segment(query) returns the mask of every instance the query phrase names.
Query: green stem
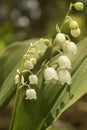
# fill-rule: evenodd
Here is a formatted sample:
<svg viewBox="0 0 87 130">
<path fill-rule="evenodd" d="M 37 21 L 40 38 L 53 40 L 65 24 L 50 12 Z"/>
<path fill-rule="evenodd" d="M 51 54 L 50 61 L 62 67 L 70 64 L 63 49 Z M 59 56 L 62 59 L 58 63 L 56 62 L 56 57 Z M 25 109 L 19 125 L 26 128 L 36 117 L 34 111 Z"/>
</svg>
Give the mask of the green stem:
<svg viewBox="0 0 87 130">
<path fill-rule="evenodd" d="M 9 130 L 13 130 L 13 127 L 16 114 L 18 103 L 19 93 L 19 89 L 18 88 L 19 88 L 21 84 L 21 80 L 20 81 L 17 88 L 16 92 L 15 101 L 15 102 L 12 115 L 10 126 Z M 20 78 L 21 79 L 21 75 Z"/>
<path fill-rule="evenodd" d="M 19 99 L 18 101 L 19 97 L 19 89 L 21 85 L 22 73 L 22 71 L 24 63 L 24 59 L 23 58 L 22 63 L 20 68 L 19 81 L 16 92 L 15 101 L 14 105 L 13 110 L 11 121 L 9 130 L 13 130 L 14 122 L 17 110 Z"/>
<path fill-rule="evenodd" d="M 63 21 L 63 23 L 60 28 L 61 31 L 65 23 L 65 21 L 67 17 L 67 15 L 68 17 L 72 9 L 73 5 L 71 2 L 70 5 L 65 17 Z"/>
</svg>

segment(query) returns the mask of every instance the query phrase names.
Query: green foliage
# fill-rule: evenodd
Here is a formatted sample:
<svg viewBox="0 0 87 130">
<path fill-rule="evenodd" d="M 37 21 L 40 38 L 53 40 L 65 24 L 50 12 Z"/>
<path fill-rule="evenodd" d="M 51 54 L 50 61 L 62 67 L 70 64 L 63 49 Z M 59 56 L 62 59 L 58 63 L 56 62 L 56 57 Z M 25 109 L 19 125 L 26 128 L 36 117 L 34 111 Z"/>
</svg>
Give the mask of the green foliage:
<svg viewBox="0 0 87 130">
<path fill-rule="evenodd" d="M 83 95 L 87 92 L 87 66 L 86 68 L 87 62 L 87 45 L 86 43 L 87 39 L 86 37 L 83 41 L 78 44 L 78 54 L 72 59 L 73 65 L 72 63 L 73 68 L 71 73 L 72 75 L 72 85 L 70 86 L 65 85 L 61 87 L 61 85 L 59 84 L 51 85 L 53 84 L 46 84 L 44 83 L 43 74 L 43 69 L 40 71 L 38 75 L 39 79 L 39 83 L 38 88 L 34 88 L 37 92 L 38 97 L 36 101 L 32 100 L 25 100 L 25 88 L 23 88 L 19 91 L 20 99 L 19 97 L 19 102 L 16 113 L 15 118 L 13 130 L 20 130 L 18 129 L 25 130 L 42 130 L 49 129 L 48 127 L 61 115 L 63 111 L 64 111 L 75 102 Z M 0 110 L 2 110 L 5 106 L 11 99 L 15 91 L 16 87 L 14 84 L 14 78 L 16 74 L 16 70 L 19 66 L 21 62 L 22 57 L 29 47 L 30 43 L 36 41 L 34 40 L 29 40 L 31 41 L 21 42 L 17 42 L 8 47 L 7 49 L 0 54 Z M 43 63 L 44 59 L 50 58 L 50 52 L 51 54 L 50 47 L 47 51 L 47 47 L 42 44 L 41 42 L 40 47 L 44 48 L 44 54 L 43 58 L 39 59 L 36 67 L 39 70 L 39 67 L 37 67 Z M 56 55 L 51 61 L 51 63 L 55 62 L 56 59 L 57 61 L 58 56 Z M 35 70 L 32 71 L 36 71 L 36 69 Z"/>
</svg>

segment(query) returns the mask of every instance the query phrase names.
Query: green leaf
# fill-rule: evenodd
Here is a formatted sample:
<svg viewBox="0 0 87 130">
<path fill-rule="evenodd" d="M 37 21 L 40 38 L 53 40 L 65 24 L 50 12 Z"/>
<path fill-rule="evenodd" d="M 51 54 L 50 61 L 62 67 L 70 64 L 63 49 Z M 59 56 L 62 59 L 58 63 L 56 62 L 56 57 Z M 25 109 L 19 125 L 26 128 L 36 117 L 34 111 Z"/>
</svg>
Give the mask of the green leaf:
<svg viewBox="0 0 87 130">
<path fill-rule="evenodd" d="M 75 102 L 83 95 L 87 92 L 87 58 L 86 60 L 87 54 L 86 55 L 87 50 L 87 46 L 86 42 L 87 38 L 85 40 L 78 44 L 78 48 L 79 50 L 77 56 L 72 60 L 73 62 L 73 66 L 72 64 L 73 69 L 71 73 L 72 73 L 72 85 L 70 86 L 65 85 L 61 87 L 61 85 L 60 84 L 56 84 L 54 85 L 51 83 L 50 83 L 46 85 L 44 82 L 43 76 L 43 72 L 42 70 L 39 74 L 39 85 L 37 89 L 35 88 L 37 92 L 38 97 L 36 101 L 31 100 L 27 101 L 25 99 L 25 95 L 17 111 L 15 121 L 13 130 L 20 130 L 18 129 L 25 130 L 42 130 L 49 129 L 49 127 L 62 113 L 64 111 Z M 52 62 L 56 62 L 54 61 L 57 60 L 58 56 L 56 56 Z"/>
<path fill-rule="evenodd" d="M 45 125 L 45 129 L 47 128 L 47 130 L 50 129 L 46 127 L 49 127 L 53 121 L 54 123 L 64 111 L 75 102 L 82 96 L 86 93 L 87 93 L 87 45 L 86 40 L 87 42 L 87 37 L 79 43 L 77 45 L 78 49 L 78 53 L 77 54 L 72 60 L 72 72 L 71 70 L 72 78 L 72 83 L 71 87 L 67 86 L 65 88 L 58 99 L 54 106 L 50 112 L 49 116 L 47 118 L 46 122 L 44 123 Z M 54 58 L 53 62 L 54 62 L 58 59 L 56 58 L 58 57 Z M 50 121 L 50 114 L 53 120 Z M 63 104 L 64 105 L 62 109 L 61 108 L 61 104 Z M 44 124 L 42 128 L 41 130 L 44 130 Z M 47 123 L 47 126 L 46 125 Z"/>
<path fill-rule="evenodd" d="M 0 53 L 0 111 L 3 110 L 3 109 L 8 103 L 10 101 L 14 94 L 16 89 L 16 85 L 14 85 L 14 78 L 17 72 L 16 73 L 17 68 L 19 68 L 23 55 L 25 54 L 29 47 L 30 43 L 32 43 L 36 41 L 37 40 L 27 40 L 29 41 L 20 42 L 16 42 L 9 46 L 7 49 Z M 40 45 L 40 49 L 41 48 L 43 49 L 43 53 L 45 52 L 47 48 L 45 44 L 44 43 L 40 43 L 39 47 Z M 37 50 L 38 52 L 38 47 Z"/>
<path fill-rule="evenodd" d="M 70 86 L 66 86 L 65 88 L 58 99 L 54 106 L 50 112 L 50 114 L 54 120 L 53 120 L 50 122 L 49 122 L 50 118 L 50 117 L 49 115 L 46 122 L 48 122 L 49 124 L 48 123 L 46 129 L 50 124 L 51 126 L 51 123 L 56 121 L 63 112 L 70 106 L 74 103 L 82 96 L 86 93 L 87 93 L 87 66 L 86 68 L 87 63 L 87 59 L 86 58 L 77 70 L 73 76 L 72 80 L 72 84 L 70 88 L 71 89 L 68 89 L 66 88 Z M 70 91 L 67 91 L 68 90 Z"/>
<path fill-rule="evenodd" d="M 78 44 L 78 48 L 79 50 L 77 55 L 73 60 L 72 58 L 73 63 L 72 68 L 73 68 L 71 72 L 72 74 L 73 79 L 71 87 L 66 85 L 62 86 L 62 88 L 60 84 L 57 84 L 53 85 L 52 83 L 46 84 L 44 83 L 43 74 L 43 70 L 40 71 L 38 75 L 39 79 L 39 87 L 34 89 L 37 91 L 37 96 L 38 96 L 37 100 L 25 100 L 25 89 L 19 90 L 21 95 L 21 101 L 17 109 L 16 116 L 14 124 L 13 130 L 20 130 L 18 129 L 25 130 L 42 130 L 49 129 L 48 127 L 61 115 L 64 110 L 65 110 L 76 101 L 84 94 L 87 92 L 87 67 L 87 43 L 86 45 L 87 38 L 85 38 L 82 42 Z M 0 54 L 0 75 L 1 73 L 0 82 L 1 86 L 0 87 L 0 109 L 2 109 L 5 104 L 11 99 L 12 95 L 15 90 L 16 87 L 14 85 L 14 78 L 16 74 L 16 70 L 19 66 L 21 62 L 21 58 L 28 48 L 29 45 L 31 41 L 26 41 L 28 42 L 16 43 L 14 44 L 10 46 L 10 47 Z M 46 51 L 47 48 L 41 44 L 41 48 L 44 48 L 44 52 L 45 52 L 44 56 L 42 59 L 38 60 L 38 63 L 34 71 L 36 71 L 37 68 L 38 70 L 41 64 L 42 64 L 44 60 L 50 57 L 50 50 L 48 50 Z M 54 56 L 56 57 L 52 59 L 52 63 L 56 61 L 54 60 L 57 60 L 58 56 Z"/>
</svg>

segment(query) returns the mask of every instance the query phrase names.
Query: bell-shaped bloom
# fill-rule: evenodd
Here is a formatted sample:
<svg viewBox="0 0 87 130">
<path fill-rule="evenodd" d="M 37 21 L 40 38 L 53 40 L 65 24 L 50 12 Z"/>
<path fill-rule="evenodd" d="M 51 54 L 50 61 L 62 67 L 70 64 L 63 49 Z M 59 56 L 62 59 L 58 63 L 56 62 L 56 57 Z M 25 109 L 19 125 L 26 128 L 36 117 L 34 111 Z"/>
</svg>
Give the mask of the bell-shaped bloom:
<svg viewBox="0 0 87 130">
<path fill-rule="evenodd" d="M 68 85 L 71 84 L 71 76 L 69 72 L 70 71 L 65 70 L 61 70 L 58 72 L 59 80 L 63 86 L 66 82 Z"/>
<path fill-rule="evenodd" d="M 71 29 L 71 35 L 76 38 L 77 37 L 81 34 L 80 28 L 76 28 L 78 29 Z"/>
<path fill-rule="evenodd" d="M 63 46 L 63 50 L 64 50 L 66 54 L 73 55 L 75 55 L 77 52 L 77 47 L 75 43 L 73 42 L 71 42 L 67 40 L 64 44 Z"/>
<path fill-rule="evenodd" d="M 37 75 L 30 75 L 29 78 L 30 84 L 38 84 L 38 79 Z"/>
<path fill-rule="evenodd" d="M 27 90 L 26 91 L 26 99 L 31 99 L 29 100 L 33 99 L 37 99 L 36 91 L 33 89 L 29 89 Z"/>
<path fill-rule="evenodd" d="M 55 39 L 57 43 L 62 44 L 66 41 L 66 38 L 64 34 L 63 33 L 59 33 L 57 34 Z"/>
<path fill-rule="evenodd" d="M 26 60 L 24 64 L 24 69 L 30 70 L 34 68 L 34 66 L 31 61 L 27 60 Z"/>
<path fill-rule="evenodd" d="M 58 65 L 59 63 L 60 68 L 64 69 L 65 68 L 71 68 L 71 63 L 70 59 L 66 56 L 62 56 L 64 55 L 60 56 L 59 55 L 58 61 Z"/>
<path fill-rule="evenodd" d="M 45 69 L 44 73 L 44 77 L 45 81 L 57 81 L 58 80 L 58 76 L 57 73 L 55 69 L 51 67 L 49 67 Z"/>
</svg>

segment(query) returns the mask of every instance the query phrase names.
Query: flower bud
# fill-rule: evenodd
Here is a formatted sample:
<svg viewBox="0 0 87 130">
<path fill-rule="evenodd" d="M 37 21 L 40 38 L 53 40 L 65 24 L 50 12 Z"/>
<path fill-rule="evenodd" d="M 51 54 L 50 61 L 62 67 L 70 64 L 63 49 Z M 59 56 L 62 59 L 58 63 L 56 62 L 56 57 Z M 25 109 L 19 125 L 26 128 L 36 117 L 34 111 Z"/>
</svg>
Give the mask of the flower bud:
<svg viewBox="0 0 87 130">
<path fill-rule="evenodd" d="M 15 83 L 16 85 L 19 81 L 19 77 L 18 73 L 15 77 Z"/>
<path fill-rule="evenodd" d="M 58 76 L 56 70 L 54 68 L 50 67 L 49 67 L 45 69 L 44 74 L 44 79 L 47 81 L 55 80 L 56 82 L 58 80 Z"/>
<path fill-rule="evenodd" d="M 26 92 L 26 99 L 31 99 L 29 100 L 33 99 L 37 99 L 36 91 L 33 89 L 28 89 Z"/>
<path fill-rule="evenodd" d="M 78 27 L 78 23 L 76 21 L 72 20 L 73 21 L 70 21 L 69 27 L 72 29 L 77 29 Z"/>
<path fill-rule="evenodd" d="M 42 56 L 43 54 L 44 53 L 40 50 L 37 52 L 38 56 Z"/>
<path fill-rule="evenodd" d="M 24 64 L 24 68 L 30 70 L 34 68 L 34 66 L 31 61 L 27 60 L 26 60 Z"/>
<path fill-rule="evenodd" d="M 81 34 L 80 28 L 76 28 L 78 29 L 71 29 L 71 35 L 76 38 L 77 37 Z"/>
<path fill-rule="evenodd" d="M 33 65 L 36 65 L 36 58 L 31 58 L 30 61 Z"/>
<path fill-rule="evenodd" d="M 29 78 L 30 84 L 38 84 L 38 77 L 35 75 L 30 75 Z"/>
<path fill-rule="evenodd" d="M 19 77 L 18 73 L 15 77 L 15 84 L 18 84 L 19 82 Z M 21 78 L 21 83 L 24 84 L 24 79 L 23 74 Z"/>
<path fill-rule="evenodd" d="M 51 43 L 48 39 L 44 39 L 45 46 L 46 45 L 49 47 L 51 47 Z"/>
<path fill-rule="evenodd" d="M 66 51 L 64 52 L 70 55 L 75 55 L 77 52 L 77 47 L 75 43 L 73 42 L 71 42 L 67 40 L 63 46 L 63 50 Z"/>
<path fill-rule="evenodd" d="M 58 59 L 58 63 L 60 67 L 60 68 L 64 69 L 65 68 L 71 68 L 71 63 L 70 59 L 66 56 L 60 56 Z"/>
<path fill-rule="evenodd" d="M 59 33 L 57 34 L 55 39 L 57 43 L 62 44 L 66 41 L 66 38 L 64 34 L 63 33 Z"/>
<path fill-rule="evenodd" d="M 18 69 L 17 68 L 17 73 L 20 74 L 20 70 Z"/>
<path fill-rule="evenodd" d="M 83 10 L 84 6 L 82 2 L 76 2 L 74 5 L 75 9 L 79 11 Z"/>
<path fill-rule="evenodd" d="M 65 70 L 61 70 L 58 72 L 59 80 L 63 86 L 66 82 L 68 85 L 71 84 L 71 76 L 69 72 L 70 71 Z"/>
<path fill-rule="evenodd" d="M 22 74 L 21 83 L 24 84 L 24 76 Z"/>
</svg>

